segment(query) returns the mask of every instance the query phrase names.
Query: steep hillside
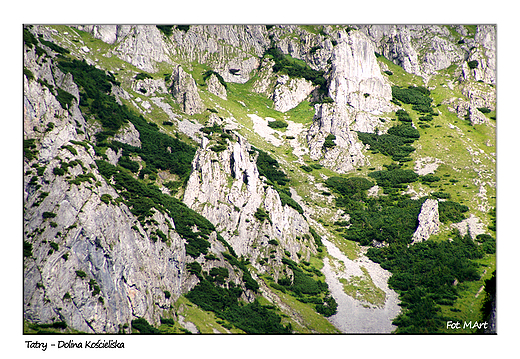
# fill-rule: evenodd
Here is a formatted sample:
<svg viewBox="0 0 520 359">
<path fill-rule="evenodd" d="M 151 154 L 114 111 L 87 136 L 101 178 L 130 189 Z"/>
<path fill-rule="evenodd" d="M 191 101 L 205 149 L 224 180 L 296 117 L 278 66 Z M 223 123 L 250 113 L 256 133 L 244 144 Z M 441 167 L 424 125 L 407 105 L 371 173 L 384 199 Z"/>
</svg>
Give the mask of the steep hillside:
<svg viewBox="0 0 520 359">
<path fill-rule="evenodd" d="M 415 26 L 113 25 L 25 26 L 24 31 L 24 315 L 26 332 L 151 333 L 333 333 L 444 332 L 447 320 L 489 321 L 495 310 L 490 282 L 495 270 L 496 157 L 495 30 L 494 26 Z"/>
</svg>

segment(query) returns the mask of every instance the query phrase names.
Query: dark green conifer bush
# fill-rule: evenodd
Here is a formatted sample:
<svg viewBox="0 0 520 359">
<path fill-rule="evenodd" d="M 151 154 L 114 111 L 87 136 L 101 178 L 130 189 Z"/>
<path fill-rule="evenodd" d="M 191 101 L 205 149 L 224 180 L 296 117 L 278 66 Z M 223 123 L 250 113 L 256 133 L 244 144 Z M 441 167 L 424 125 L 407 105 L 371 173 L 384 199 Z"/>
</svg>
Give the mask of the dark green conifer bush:
<svg viewBox="0 0 520 359">
<path fill-rule="evenodd" d="M 323 148 L 330 149 L 330 148 L 334 148 L 336 145 L 336 143 L 334 141 L 336 140 L 336 136 L 332 134 L 328 134 L 326 138 L 325 137 L 325 141 L 323 144 Z"/>
<path fill-rule="evenodd" d="M 268 124 L 269 127 L 277 129 L 278 128 L 284 128 L 288 127 L 288 123 L 284 121 L 278 120 L 274 120 L 276 121 L 269 121 Z"/>
</svg>

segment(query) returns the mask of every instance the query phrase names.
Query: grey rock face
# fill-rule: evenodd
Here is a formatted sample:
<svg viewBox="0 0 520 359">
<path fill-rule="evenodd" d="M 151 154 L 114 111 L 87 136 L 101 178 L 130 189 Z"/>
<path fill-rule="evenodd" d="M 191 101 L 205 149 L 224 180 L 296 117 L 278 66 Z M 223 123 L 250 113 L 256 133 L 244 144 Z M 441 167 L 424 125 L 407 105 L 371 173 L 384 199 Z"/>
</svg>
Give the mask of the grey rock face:
<svg viewBox="0 0 520 359">
<path fill-rule="evenodd" d="M 478 110 L 478 106 L 473 103 L 460 99 L 452 99 L 454 100 L 448 103 L 448 110 L 452 112 L 456 113 L 458 118 L 469 121 L 473 125 L 488 122 L 488 120 L 484 114 Z"/>
<path fill-rule="evenodd" d="M 409 29 L 406 27 L 391 27 L 388 33 L 384 30 L 384 35 L 381 39 L 380 45 L 383 55 L 402 67 L 406 71 L 410 73 L 417 74 L 421 73 L 418 61 L 418 56 L 416 51 L 411 44 L 411 35 Z"/>
<path fill-rule="evenodd" d="M 257 93 L 263 93 L 268 96 L 272 96 L 276 82 L 275 77 L 273 73 L 274 60 L 268 58 L 264 58 L 260 64 L 257 73 L 258 77 L 255 81 L 252 90 Z"/>
<path fill-rule="evenodd" d="M 281 75 L 278 79 L 273 95 L 273 99 L 276 111 L 285 112 L 295 107 L 309 96 L 316 86 L 312 84 L 313 83 L 302 78 L 296 78 L 292 79 L 285 75 Z"/>
<path fill-rule="evenodd" d="M 155 25 L 81 25 L 76 27 L 81 30 L 89 32 L 95 37 L 109 44 L 117 44 L 116 48 L 113 50 L 113 54 L 125 61 L 144 71 L 153 72 L 156 70 L 157 63 L 164 62 L 171 63 L 170 52 L 170 48 L 164 41 L 162 34 Z"/>
<path fill-rule="evenodd" d="M 472 214 L 468 218 L 458 223 L 455 223 L 451 225 L 454 228 L 458 229 L 461 236 L 470 235 L 472 239 L 475 239 L 477 235 L 485 233 L 484 225 L 479 218 Z"/>
<path fill-rule="evenodd" d="M 350 35 L 333 48 L 332 65 L 329 92 L 330 96 L 338 106 L 351 106 L 354 110 L 380 114 L 392 108 L 389 103 L 392 97 L 390 86 L 382 75 L 374 53 L 375 50 L 370 40 L 362 33 L 358 31 L 353 31 Z"/>
<path fill-rule="evenodd" d="M 244 83 L 248 81 L 251 73 L 259 64 L 258 59 L 269 45 L 265 25 L 192 25 L 187 32 L 175 30 L 170 39 L 173 43 L 172 53 L 180 57 L 187 62 L 197 61 L 211 67 L 223 77 L 226 82 Z"/>
<path fill-rule="evenodd" d="M 119 41 L 130 32 L 132 26 L 124 25 L 80 25 L 76 26 L 79 30 L 88 32 L 96 38 L 101 40 L 106 43 L 110 44 L 114 44 Z"/>
<path fill-rule="evenodd" d="M 164 299 L 164 290 L 170 291 L 174 300 L 189 286 L 183 273 L 186 261 L 183 240 L 166 225 L 172 220 L 157 212 L 155 218 L 158 228 L 169 235 L 170 246 L 162 242 L 155 243 L 150 240 L 150 229 L 144 229 L 125 205 L 115 201 L 118 195 L 96 170 L 93 148 L 72 144 L 71 140 L 82 141 L 84 137 L 76 132 L 77 120 L 81 115 L 77 105 L 65 112 L 53 95 L 44 87 L 35 81 L 27 81 L 24 91 L 24 120 L 27 129 L 45 126 L 53 120 L 55 125 L 54 129 L 45 133 L 27 132 L 25 137 L 37 139 L 39 156 L 36 161 L 24 163 L 24 170 L 29 171 L 35 162 L 44 168 L 43 175 L 34 183 L 28 175 L 24 179 L 24 201 L 26 205 L 24 216 L 24 226 L 25 240 L 33 245 L 32 256 L 24 259 L 24 317 L 31 322 L 46 323 L 62 320 L 75 329 L 89 333 L 96 332 L 117 332 L 122 324 L 127 324 L 137 317 L 143 317 L 153 323 L 158 323 L 161 308 L 169 308 L 168 300 Z M 55 173 L 54 169 L 62 162 L 73 162 L 77 164 L 68 168 L 68 173 L 62 176 Z M 135 145 L 138 138 L 133 137 L 134 128 L 120 139 Z M 81 175 L 92 176 L 88 180 L 75 183 L 69 182 Z M 56 216 L 51 219 L 44 219 L 43 214 L 49 212 Z M 101 200 L 101 195 L 111 196 L 107 204 Z M 74 153 L 62 146 L 72 146 Z"/>
<path fill-rule="evenodd" d="M 141 147 L 141 142 L 139 137 L 139 133 L 132 123 L 129 122 L 122 127 L 114 136 L 114 140 L 123 143 L 136 147 Z"/>
<path fill-rule="evenodd" d="M 426 240 L 433 234 L 437 233 L 440 225 L 438 207 L 438 201 L 431 199 L 427 199 L 423 204 L 418 218 L 419 224 L 412 238 L 413 243 L 421 242 Z"/>
<path fill-rule="evenodd" d="M 206 82 L 208 87 L 208 91 L 225 100 L 227 100 L 227 93 L 226 89 L 220 82 L 215 74 L 212 74 L 207 80 Z"/>
<path fill-rule="evenodd" d="M 306 258 L 316 250 L 309 236 L 309 226 L 304 217 L 287 205 L 283 206 L 278 193 L 261 179 L 256 164 L 256 158 L 250 153 L 251 147 L 243 137 L 236 135 L 236 142 L 230 143 L 228 149 L 217 154 L 207 148 L 211 145 L 207 140 L 203 142 L 203 147 L 197 151 L 193 164 L 193 172 L 190 177 L 185 191 L 184 202 L 191 208 L 201 213 L 212 222 L 225 240 L 232 245 L 238 256 L 242 255 L 250 259 L 253 265 L 262 272 L 269 268 L 276 269 L 283 256 L 283 248 L 289 252 L 293 260 L 300 261 L 296 253 L 303 254 L 302 258 Z M 265 264 L 258 264 L 260 259 L 270 256 L 268 250 L 274 247 L 267 242 L 273 238 L 281 244 L 276 247 L 275 257 Z M 254 216 L 259 207 L 269 214 L 269 220 L 260 221 Z M 303 237 L 307 239 L 296 239 Z"/>
<path fill-rule="evenodd" d="M 321 104 L 316 106 L 316 113 L 314 117 L 314 121 L 307 134 L 307 139 L 310 151 L 310 157 L 314 160 L 320 160 L 320 163 L 340 173 L 343 173 L 354 170 L 356 166 L 364 165 L 368 163 L 362 152 L 363 146 L 357 139 L 357 134 L 350 129 L 352 122 L 346 122 L 345 120 L 351 118 L 348 111 L 344 108 L 330 104 Z M 332 148 L 323 148 L 325 140 L 330 133 L 335 136 L 334 142 L 336 146 Z"/>
<path fill-rule="evenodd" d="M 432 74 L 440 70 L 448 68 L 451 64 L 462 61 L 464 57 L 462 52 L 453 42 L 443 38 L 434 36 L 426 47 L 425 53 L 421 60 L 422 60 L 422 71 L 426 74 Z"/>
<path fill-rule="evenodd" d="M 469 50 L 469 55 L 467 61 L 477 61 L 478 65 L 476 68 L 472 69 L 469 68 L 466 63 L 462 71 L 462 78 L 465 79 L 471 78 L 477 81 L 482 81 L 486 83 L 494 84 L 496 81 L 496 27 L 493 25 L 480 25 L 476 27 L 475 42 L 476 46 Z"/>
<path fill-rule="evenodd" d="M 164 79 L 150 79 L 146 78 L 148 79 L 139 80 L 134 83 L 132 87 L 134 91 L 138 91 L 145 94 L 146 96 L 150 96 L 156 94 L 163 94 L 167 93 L 167 91 Z"/>
<path fill-rule="evenodd" d="M 363 145 L 358 141 L 355 131 L 373 132 L 376 127 L 380 125 L 379 115 L 394 108 L 389 101 L 392 97 L 390 85 L 382 75 L 374 53 L 374 48 L 367 36 L 358 31 L 353 31 L 348 35 L 340 36 L 340 41 L 334 48 L 332 55 L 332 65 L 330 79 L 329 94 L 334 103 L 317 105 L 313 123 L 307 135 L 311 158 L 341 173 L 353 170 L 356 166 L 363 165 L 367 163 L 362 152 Z M 329 149 L 322 148 L 325 138 L 330 134 L 335 136 L 336 147 Z"/>
<path fill-rule="evenodd" d="M 114 51 L 118 57 L 130 63 L 140 69 L 148 72 L 152 72 L 156 71 L 156 63 L 163 62 L 171 63 L 170 52 L 163 39 L 161 32 L 153 25 L 140 25 L 131 27 L 126 35 L 119 42 L 117 47 Z"/>
<path fill-rule="evenodd" d="M 186 73 L 179 64 L 174 70 L 172 74 L 172 85 L 171 90 L 176 102 L 180 104 L 183 111 L 187 114 L 191 115 L 202 112 L 204 109 L 202 101 L 198 93 L 195 81 L 190 74 Z"/>
<path fill-rule="evenodd" d="M 496 29 L 494 25 L 477 25 L 474 37 L 467 37 L 469 33 L 468 29 L 463 26 L 413 25 L 365 25 L 360 27 L 374 42 L 379 52 L 387 58 L 403 68 L 407 72 L 421 76 L 426 79 L 440 70 L 445 69 L 453 64 L 462 65 L 462 78 L 467 79 L 471 77 L 476 81 L 482 80 L 487 83 L 495 83 L 495 50 Z M 479 63 L 478 68 L 470 70 L 465 63 L 476 59 Z M 453 34 L 453 30 L 461 35 L 457 37 Z"/>
</svg>

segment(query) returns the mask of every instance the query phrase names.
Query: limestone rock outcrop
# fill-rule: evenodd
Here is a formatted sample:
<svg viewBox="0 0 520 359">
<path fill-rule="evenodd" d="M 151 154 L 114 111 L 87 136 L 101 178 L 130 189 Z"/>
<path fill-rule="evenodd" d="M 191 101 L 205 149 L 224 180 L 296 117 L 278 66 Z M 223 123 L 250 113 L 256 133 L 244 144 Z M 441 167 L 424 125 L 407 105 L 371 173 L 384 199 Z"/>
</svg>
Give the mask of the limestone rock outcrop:
<svg viewBox="0 0 520 359">
<path fill-rule="evenodd" d="M 438 205 L 438 201 L 433 199 L 428 199 L 423 203 L 418 219 L 419 224 L 413 235 L 412 239 L 412 243 L 416 243 L 421 242 L 426 240 L 433 234 L 438 233 L 440 225 L 439 216 Z"/>
<path fill-rule="evenodd" d="M 344 32 L 338 34 L 339 42 L 334 48 L 332 55 L 332 64 L 329 82 L 329 95 L 334 102 L 316 105 L 316 110 L 313 123 L 307 136 L 311 157 L 341 173 L 353 170 L 356 166 L 363 165 L 367 163 L 362 152 L 363 145 L 358 141 L 355 131 L 372 132 L 380 123 L 379 116 L 383 113 L 391 110 L 394 106 L 389 102 L 392 98 L 390 85 L 382 75 L 374 53 L 374 48 L 367 36 L 358 31 L 352 31 L 348 34 Z M 335 136 L 336 147 L 325 150 L 322 146 L 329 133 Z"/>
<path fill-rule="evenodd" d="M 148 96 L 168 93 L 164 79 L 153 79 L 145 78 L 147 79 L 138 80 L 133 84 L 132 88 L 134 91 L 138 91 Z"/>
<path fill-rule="evenodd" d="M 345 173 L 353 170 L 358 166 L 364 165 L 368 163 L 362 152 L 364 145 L 358 140 L 356 132 L 350 130 L 349 112 L 343 107 L 336 106 L 333 104 L 320 104 L 315 106 L 315 110 L 314 121 L 308 132 L 307 137 L 311 159 L 320 161 L 320 163 L 340 173 Z M 334 136 L 335 147 L 324 147 L 325 141 L 329 135 Z"/>
<path fill-rule="evenodd" d="M 185 72 L 183 68 L 179 65 L 174 68 L 171 78 L 172 83 L 171 88 L 171 92 L 176 101 L 181 107 L 182 111 L 189 115 L 200 113 L 205 109 L 197 89 L 195 81 L 191 75 Z"/>
<path fill-rule="evenodd" d="M 477 235 L 485 233 L 484 225 L 479 218 L 472 214 L 468 218 L 458 223 L 454 223 L 450 226 L 457 229 L 462 236 L 469 235 L 474 240 Z"/>
<path fill-rule="evenodd" d="M 193 170 L 185 190 L 184 201 L 189 207 L 198 211 L 214 224 L 224 239 L 231 244 L 238 256 L 249 258 L 252 264 L 262 272 L 270 268 L 276 271 L 284 254 L 283 247 L 290 255 L 291 259 L 299 261 L 298 253 L 305 259 L 315 252 L 316 248 L 309 235 L 309 226 L 305 218 L 293 208 L 287 205 L 282 205 L 278 192 L 266 184 L 260 176 L 256 163 L 256 157 L 250 145 L 242 136 L 234 134 L 235 140 L 228 144 L 228 149 L 218 153 L 209 150 L 211 143 L 207 140 L 203 141 L 203 147 L 197 151 L 193 164 Z M 260 207 L 267 214 L 269 219 L 261 220 L 255 215 Z M 279 245 L 273 246 L 267 242 L 274 239 Z M 274 256 L 268 251 L 273 250 Z"/>
<path fill-rule="evenodd" d="M 304 100 L 308 98 L 311 93 L 316 87 L 311 82 L 301 78 L 290 78 L 286 75 L 283 75 L 278 78 L 274 91 L 273 96 L 274 105 L 276 110 L 282 112 L 286 112 L 295 107 Z"/>
<path fill-rule="evenodd" d="M 26 138 L 35 140 L 38 153 L 37 159 L 24 164 L 24 201 L 26 208 L 24 212 L 24 240 L 32 245 L 32 255 L 24 260 L 24 315 L 27 320 L 38 323 L 67 322 L 71 327 L 87 333 L 119 331 L 123 325 L 138 317 L 143 317 L 153 323 L 158 323 L 160 313 L 154 308 L 169 307 L 169 302 L 164 296 L 164 290 L 168 290 L 177 298 L 190 284 L 184 273 L 186 258 L 183 240 L 166 225 L 172 220 L 159 213 L 154 217 L 158 228 L 169 234 L 170 244 L 150 241 L 150 230 L 143 228 L 126 206 L 118 201 L 118 194 L 96 169 L 95 154 L 92 146 L 75 144 L 84 140 L 86 134 L 80 132 L 78 127 L 84 120 L 76 104 L 66 112 L 47 88 L 36 81 L 25 79 L 24 94 L 24 119 L 27 130 Z M 28 175 L 36 167 L 42 176 Z M 63 163 L 69 164 L 65 173 L 56 170 L 63 167 Z M 133 138 L 128 133 L 125 138 Z"/>
<path fill-rule="evenodd" d="M 187 264 L 195 260 L 206 270 L 219 266 L 229 268 L 229 279 L 237 286 L 243 286 L 243 272 L 229 264 L 221 253 L 226 250 L 214 231 L 206 238 L 215 260 L 207 261 L 201 255 L 198 259 L 186 254 L 186 240 L 177 233 L 176 224 L 168 212 L 152 209 L 152 215 L 145 220 L 136 216 L 121 196 L 113 179 L 101 175 L 97 160 L 106 159 L 115 165 L 121 156 L 121 150 L 117 153 L 108 147 L 104 157 L 94 149 L 91 140 L 100 127 L 87 122 L 79 108 L 79 90 L 71 74 L 62 74 L 52 59 L 52 53 L 37 55 L 34 48 L 24 47 L 24 67 L 29 70 L 24 77 L 24 143 L 30 143 L 32 151 L 24 157 L 24 261 L 23 274 L 24 319 L 32 323 L 45 324 L 64 322 L 73 329 L 87 333 L 108 333 L 129 332 L 131 320 L 143 318 L 153 325 L 159 325 L 162 316 L 180 296 L 193 288 L 199 280 L 186 269 Z M 115 140 L 137 147 L 141 146 L 140 135 L 135 126 L 127 122 L 114 136 Z M 68 92 L 73 98 L 66 104 L 58 100 L 59 90 Z M 249 291 L 244 289 L 244 299 L 251 297 Z"/>
<path fill-rule="evenodd" d="M 170 39 L 173 44 L 172 53 L 188 62 L 196 61 L 207 65 L 220 74 L 226 82 L 244 83 L 248 81 L 251 73 L 259 64 L 258 57 L 262 56 L 269 43 L 265 26 L 261 25 L 191 25 L 187 31 L 174 29 Z"/>
<path fill-rule="evenodd" d="M 78 27 L 78 28 L 91 33 L 96 37 L 110 44 L 116 44 L 113 54 L 125 61 L 144 71 L 153 72 L 157 70 L 157 63 L 163 62 L 172 63 L 170 55 L 170 49 L 164 41 L 161 33 L 155 25 L 91 25 Z"/>
<path fill-rule="evenodd" d="M 141 142 L 139 137 L 139 133 L 135 127 L 132 123 L 127 123 L 115 134 L 114 139 L 119 142 L 127 144 L 131 146 L 137 147 L 141 148 Z"/>
<path fill-rule="evenodd" d="M 209 77 L 206 81 L 207 87 L 208 85 L 208 91 L 213 94 L 225 100 L 227 100 L 227 93 L 226 89 L 220 82 L 215 74 L 213 74 L 209 76 Z"/>
</svg>

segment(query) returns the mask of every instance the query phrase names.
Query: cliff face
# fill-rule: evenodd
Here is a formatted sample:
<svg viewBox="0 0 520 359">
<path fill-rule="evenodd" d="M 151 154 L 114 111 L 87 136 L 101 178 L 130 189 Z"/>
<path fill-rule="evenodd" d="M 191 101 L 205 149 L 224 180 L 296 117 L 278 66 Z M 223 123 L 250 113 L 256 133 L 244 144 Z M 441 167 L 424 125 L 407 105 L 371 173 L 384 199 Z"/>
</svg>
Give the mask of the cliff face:
<svg viewBox="0 0 520 359">
<path fill-rule="evenodd" d="M 158 314 L 153 311 L 155 301 L 164 307 L 168 302 L 164 297 L 164 290 L 169 290 L 177 296 L 189 285 L 183 273 L 186 257 L 181 238 L 172 233 L 170 247 L 163 243 L 152 243 L 146 232 L 140 225 L 134 230 L 136 219 L 125 205 L 117 203 L 118 194 L 96 169 L 94 149 L 91 145 L 83 145 L 88 137 L 86 122 L 78 108 L 76 96 L 68 110 L 63 109 L 50 88 L 25 77 L 24 100 L 26 139 L 36 140 L 40 156 L 25 166 L 24 200 L 26 208 L 24 215 L 24 230 L 26 238 L 33 246 L 33 256 L 24 262 L 24 300 L 26 319 L 43 323 L 64 319 L 70 326 L 86 332 L 116 332 L 121 324 L 128 323 L 134 316 L 145 317 L 154 322 L 158 322 Z M 28 50 L 26 62 L 38 77 L 56 80 L 47 84 L 72 94 L 79 93 L 70 76 L 65 77 L 51 62 L 49 67 L 41 68 Z M 154 216 L 158 227 L 168 233 L 168 219 L 158 213 Z M 60 84 L 59 78 L 69 79 Z M 29 176 L 36 171 L 42 175 Z M 68 171 L 59 172 L 65 166 Z M 102 290 L 93 290 L 96 285 Z M 106 203 L 102 198 L 110 198 Z"/>
<path fill-rule="evenodd" d="M 367 37 L 359 32 L 346 33 L 341 31 L 337 33 L 338 43 L 332 51 L 328 93 L 334 103 L 317 105 L 313 124 L 308 133 L 307 138 L 312 158 L 340 173 L 352 171 L 357 166 L 368 164 L 361 150 L 362 145 L 358 140 L 354 131 L 373 132 L 376 127 L 381 124 L 379 116 L 385 112 L 390 111 L 393 107 L 390 101 L 392 97 L 390 85 L 382 74 L 374 53 L 374 47 Z M 334 135 L 337 147 L 324 151 L 322 145 L 329 134 Z"/>
<path fill-rule="evenodd" d="M 189 179 L 183 201 L 191 208 L 201 213 L 213 223 L 224 238 L 231 244 L 238 255 L 249 258 L 255 268 L 262 274 L 268 268 L 274 270 L 274 277 L 278 278 L 282 257 L 288 252 L 292 260 L 299 261 L 299 256 L 308 261 L 311 254 L 316 253 L 316 247 L 310 239 L 309 226 L 305 218 L 295 209 L 281 202 L 279 193 L 271 186 L 267 185 L 265 177 L 260 177 L 256 164 L 255 152 L 251 150 L 251 145 L 241 136 L 235 136 L 227 149 L 219 153 L 209 150 L 211 142 L 206 138 L 195 156 L 193 163 L 193 171 Z M 260 219 L 255 215 L 259 209 L 263 209 L 268 216 L 266 219 Z M 278 243 L 274 252 L 268 242 L 273 240 Z M 263 258 L 270 258 L 268 262 L 263 264 L 258 263 Z M 304 237 L 309 239 L 299 240 Z"/>
<path fill-rule="evenodd" d="M 34 144 L 35 155 L 24 165 L 24 229 L 25 243 L 33 248 L 24 262 L 24 314 L 28 321 L 39 323 L 63 321 L 70 327 L 83 332 L 110 333 L 129 330 L 129 323 L 136 318 L 144 318 L 155 325 L 180 295 L 190 290 L 197 282 L 196 276 L 186 270 L 186 265 L 195 259 L 185 253 L 186 240 L 177 233 L 175 222 L 169 214 L 158 210 L 145 221 L 133 214 L 114 185 L 114 180 L 100 174 L 96 161 L 102 158 L 95 150 L 92 140 L 100 127 L 84 118 L 79 107 L 79 90 L 71 74 L 63 74 L 56 65 L 51 53 L 37 56 L 34 49 L 26 47 L 24 65 L 33 77 L 24 76 L 24 138 Z M 209 264 L 198 258 L 206 271 L 214 267 L 232 267 L 219 253 L 225 249 L 214 232 L 206 239 L 216 258 Z M 128 123 L 115 133 L 113 141 L 141 148 L 140 134 L 132 123 Z M 121 150 L 116 153 L 108 147 L 105 158 L 115 166 L 121 158 Z M 70 103 L 64 107 L 58 98 L 64 96 L 62 90 L 70 96 Z M 239 275 L 233 275 L 228 279 L 239 286 L 244 283 Z M 158 232 L 164 236 L 158 240 Z"/>
<path fill-rule="evenodd" d="M 304 304 L 313 313 L 334 313 L 329 290 L 324 290 L 319 298 L 294 289 L 299 278 L 332 284 L 336 292 L 342 288 L 338 280 L 356 284 L 360 273 L 374 292 L 387 284 L 373 283 L 360 264 L 367 265 L 366 249 L 344 239 L 353 217 L 343 212 L 341 198 L 326 184 L 329 177 L 356 178 L 394 163 L 375 147 L 360 140 L 362 134 L 383 135 L 395 124 L 394 111 L 405 108 L 414 115 L 410 127 L 420 132 L 411 157 L 399 165 L 415 170 L 423 182 L 395 187 L 426 199 L 419 213 L 411 243 L 423 241 L 452 229 L 475 236 L 485 233 L 494 196 L 495 64 L 495 26 L 402 26 L 392 25 L 332 26 L 196 25 L 186 26 L 122 25 L 78 25 L 74 26 L 28 26 L 24 32 L 24 319 L 32 323 L 48 324 L 62 321 L 75 330 L 90 333 L 131 332 L 131 321 L 142 317 L 157 328 L 161 318 L 174 318 L 185 331 L 195 327 L 184 319 L 176 303 L 205 279 L 228 291 L 239 290 L 241 303 L 253 303 L 261 296 L 284 314 L 283 324 L 299 332 L 319 331 L 314 317 L 306 317 L 297 307 Z M 434 122 L 421 122 L 407 104 L 396 102 L 392 92 L 394 87 L 406 88 L 411 82 L 435 93 Z M 470 217 L 447 227 L 439 222 L 439 198 L 450 198 L 469 197 Z M 332 243 L 351 253 L 354 271 L 345 271 L 339 262 L 323 279 L 324 247 L 311 225 Z M 72 66 L 85 66 L 98 80 L 94 87 Z M 369 190 L 370 197 L 388 196 L 380 185 Z M 276 49 L 287 62 L 284 66 L 268 49 Z M 440 177 L 432 184 L 422 178 L 428 174 Z M 225 279 L 215 280 L 216 271 L 226 272 Z M 292 305 L 286 295 L 300 300 Z M 330 322 L 346 322 L 340 316 Z"/>
<path fill-rule="evenodd" d="M 377 51 L 409 72 L 426 78 L 454 64 L 459 64 L 463 61 L 477 60 L 479 64 L 477 69 L 468 72 L 468 68 L 462 64 L 463 76 L 468 76 L 470 72 L 477 76 L 476 80 L 483 80 L 487 83 L 494 83 L 496 70 L 495 53 L 496 28 L 492 25 L 479 25 L 472 27 L 459 25 L 450 27 L 431 25 L 407 25 L 403 26 L 391 25 L 367 25 L 359 27 L 375 42 Z"/>
</svg>

